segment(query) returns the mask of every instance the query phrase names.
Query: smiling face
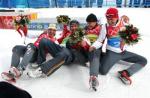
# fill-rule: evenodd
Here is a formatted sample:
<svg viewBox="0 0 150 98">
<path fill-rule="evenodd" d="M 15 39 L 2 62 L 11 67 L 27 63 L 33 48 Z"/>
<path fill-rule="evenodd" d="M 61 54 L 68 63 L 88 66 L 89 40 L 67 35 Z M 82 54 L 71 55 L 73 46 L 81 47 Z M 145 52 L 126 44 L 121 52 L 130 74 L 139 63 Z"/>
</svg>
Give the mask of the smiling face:
<svg viewBox="0 0 150 98">
<path fill-rule="evenodd" d="M 78 28 L 79 25 L 75 23 L 72 23 L 70 26 L 70 28 L 71 32 L 75 32 Z"/>
<path fill-rule="evenodd" d="M 48 29 L 48 33 L 50 37 L 54 37 L 56 33 L 56 29 L 50 29 L 52 28 Z"/>
<path fill-rule="evenodd" d="M 118 20 L 118 18 L 107 18 L 107 23 L 111 26 L 115 26 Z"/>
<path fill-rule="evenodd" d="M 109 25 L 114 26 L 115 26 L 119 18 L 118 11 L 116 8 L 110 8 L 108 9 L 107 10 L 105 16 L 106 16 L 107 22 Z"/>
</svg>

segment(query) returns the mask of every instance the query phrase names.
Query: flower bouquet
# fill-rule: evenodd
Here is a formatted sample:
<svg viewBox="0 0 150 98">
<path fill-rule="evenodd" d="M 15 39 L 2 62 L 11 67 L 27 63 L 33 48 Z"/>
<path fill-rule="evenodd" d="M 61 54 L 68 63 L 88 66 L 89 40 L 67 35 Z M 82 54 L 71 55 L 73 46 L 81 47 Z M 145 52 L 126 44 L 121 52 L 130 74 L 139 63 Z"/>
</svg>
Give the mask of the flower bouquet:
<svg viewBox="0 0 150 98">
<path fill-rule="evenodd" d="M 81 42 L 84 36 L 84 34 L 83 29 L 79 28 L 77 30 L 69 36 L 68 40 L 70 44 L 75 45 Z"/>
<path fill-rule="evenodd" d="M 121 28 L 119 32 L 119 36 L 122 38 L 125 43 L 125 44 L 129 45 L 133 45 L 137 43 L 138 41 L 139 43 L 140 38 L 141 40 L 140 35 L 138 31 L 138 28 L 137 28 L 132 25 L 128 25 L 126 26 Z"/>
<path fill-rule="evenodd" d="M 25 16 L 22 15 L 20 15 L 16 17 L 15 18 L 14 20 L 15 26 L 24 26 L 28 24 L 29 24 L 30 20 L 28 17 L 29 16 L 23 15 Z"/>
<path fill-rule="evenodd" d="M 70 18 L 66 15 L 62 15 L 55 17 L 57 18 L 57 22 L 60 24 L 68 24 L 70 22 Z"/>
</svg>

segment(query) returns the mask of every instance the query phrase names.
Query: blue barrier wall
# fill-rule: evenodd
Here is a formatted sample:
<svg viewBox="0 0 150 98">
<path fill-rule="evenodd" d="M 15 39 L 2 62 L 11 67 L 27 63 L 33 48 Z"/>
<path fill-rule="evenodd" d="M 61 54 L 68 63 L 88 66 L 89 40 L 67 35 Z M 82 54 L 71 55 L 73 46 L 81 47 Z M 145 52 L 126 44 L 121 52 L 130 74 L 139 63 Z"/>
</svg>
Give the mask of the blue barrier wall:
<svg viewBox="0 0 150 98">
<path fill-rule="evenodd" d="M 50 7 L 49 2 L 49 0 L 27 0 L 28 2 L 29 8 L 46 8 Z"/>
<path fill-rule="evenodd" d="M 125 3 L 124 0 L 113 0 L 115 1 L 111 0 L 0 0 L 0 8 L 53 8 L 57 7 L 61 8 L 66 7 L 79 7 L 77 8 L 86 7 L 96 7 L 111 6 L 124 7 L 122 6 L 131 7 L 149 7 L 150 5 L 150 0 L 127 0 L 127 4 L 123 4 Z"/>
<path fill-rule="evenodd" d="M 50 7 L 49 2 L 49 0 L 0 0 L 0 7 L 4 8 L 2 7 L 9 8 L 43 8 Z"/>
<path fill-rule="evenodd" d="M 6 8 L 10 5 L 8 5 L 9 0 L 0 0 L 0 7 Z"/>
<path fill-rule="evenodd" d="M 116 0 L 117 7 L 121 7 L 122 5 L 122 0 Z"/>
</svg>

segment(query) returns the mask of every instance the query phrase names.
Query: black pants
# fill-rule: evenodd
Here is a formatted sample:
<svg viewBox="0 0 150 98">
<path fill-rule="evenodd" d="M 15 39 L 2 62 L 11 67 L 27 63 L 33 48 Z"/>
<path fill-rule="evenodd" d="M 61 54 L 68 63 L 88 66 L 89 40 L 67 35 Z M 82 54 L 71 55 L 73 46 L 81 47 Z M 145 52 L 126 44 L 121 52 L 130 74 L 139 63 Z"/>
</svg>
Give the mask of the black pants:
<svg viewBox="0 0 150 98">
<path fill-rule="evenodd" d="M 90 65 L 90 67 L 89 72 L 90 76 L 98 76 L 99 72 L 99 66 L 100 64 L 99 63 L 101 51 L 101 48 L 99 49 L 94 50 L 90 52 L 89 51 L 85 51 L 81 46 L 77 51 L 77 49 L 73 49 L 71 48 L 72 44 L 68 42 L 66 43 L 66 47 L 71 50 L 74 57 L 75 58 L 74 62 L 78 62 L 80 64 L 85 65 L 85 63 L 89 61 Z"/>
<path fill-rule="evenodd" d="M 41 63 L 41 66 L 42 72 L 48 75 L 49 75 L 60 67 L 61 67 L 62 63 L 63 64 L 78 63 L 82 65 L 86 65 L 84 64 L 88 61 L 90 61 L 90 75 L 93 75 L 98 76 L 99 70 L 99 61 L 100 53 L 100 49 L 95 50 L 91 52 L 84 51 L 83 49 L 78 50 L 70 48 L 67 42 L 67 48 L 63 47 L 60 46 L 49 40 L 44 38 L 44 39 L 41 40 L 39 45 L 38 56 L 38 61 L 40 65 Z M 45 49 L 47 49 L 47 50 L 53 57 L 54 58 L 46 62 L 43 62 L 46 60 L 46 56 Z"/>
<path fill-rule="evenodd" d="M 41 68 L 43 73 L 47 75 L 49 75 L 53 73 L 55 71 L 63 65 L 61 64 L 66 64 L 71 63 L 72 59 L 72 55 L 68 49 L 64 47 L 62 47 L 59 45 L 58 45 L 51 41 L 45 38 L 44 38 L 40 41 L 39 46 L 38 55 L 38 59 L 37 61 Z M 46 49 L 53 57 L 53 59 L 49 60 L 47 62 L 43 62 L 46 60 L 46 51 L 45 53 Z"/>
</svg>

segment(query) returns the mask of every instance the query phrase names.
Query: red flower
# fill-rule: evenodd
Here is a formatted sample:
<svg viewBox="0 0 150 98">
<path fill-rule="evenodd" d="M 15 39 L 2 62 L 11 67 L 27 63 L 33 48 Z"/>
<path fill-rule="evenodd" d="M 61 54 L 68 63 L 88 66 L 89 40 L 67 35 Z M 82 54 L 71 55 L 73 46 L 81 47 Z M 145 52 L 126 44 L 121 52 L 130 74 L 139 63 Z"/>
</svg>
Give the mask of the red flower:
<svg viewBox="0 0 150 98">
<path fill-rule="evenodd" d="M 131 34 L 131 38 L 132 40 L 136 40 L 138 37 L 138 35 L 136 34 Z"/>
</svg>

